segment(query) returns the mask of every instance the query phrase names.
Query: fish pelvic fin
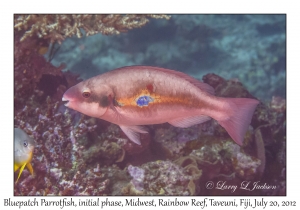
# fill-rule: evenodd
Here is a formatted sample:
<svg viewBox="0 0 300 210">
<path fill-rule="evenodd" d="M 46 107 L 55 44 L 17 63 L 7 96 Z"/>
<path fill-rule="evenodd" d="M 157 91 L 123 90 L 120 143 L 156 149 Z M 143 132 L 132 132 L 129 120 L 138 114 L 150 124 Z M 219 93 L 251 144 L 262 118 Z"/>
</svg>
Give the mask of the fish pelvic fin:
<svg viewBox="0 0 300 210">
<path fill-rule="evenodd" d="M 139 132 L 140 133 L 148 133 L 148 131 L 142 126 L 131 126 L 119 125 L 121 129 L 130 140 L 139 145 L 141 145 L 140 138 Z"/>
<path fill-rule="evenodd" d="M 33 168 L 30 162 L 28 163 L 26 164 L 28 165 L 26 165 L 31 175 L 33 175 Z"/>
<path fill-rule="evenodd" d="M 16 179 L 16 183 L 17 183 L 20 177 L 20 176 L 22 173 L 24 169 L 27 164 L 27 163 L 28 162 L 24 163 L 20 169 L 17 180 Z"/>
<path fill-rule="evenodd" d="M 252 117 L 257 105 L 259 104 L 259 101 L 254 99 L 246 98 L 226 98 L 226 100 L 229 104 L 232 110 L 231 114 L 232 113 L 227 119 L 222 121 L 218 121 L 219 124 L 227 131 L 230 136 L 237 144 L 241 145 L 243 144 L 244 136 L 251 122 Z"/>
</svg>

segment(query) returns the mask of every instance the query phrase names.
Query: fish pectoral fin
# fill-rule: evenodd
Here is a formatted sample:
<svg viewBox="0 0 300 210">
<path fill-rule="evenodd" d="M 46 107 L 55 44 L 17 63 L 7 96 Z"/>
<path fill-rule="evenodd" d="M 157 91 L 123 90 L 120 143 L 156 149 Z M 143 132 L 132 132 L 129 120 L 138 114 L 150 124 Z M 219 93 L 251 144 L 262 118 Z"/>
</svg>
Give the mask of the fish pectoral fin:
<svg viewBox="0 0 300 210">
<path fill-rule="evenodd" d="M 202 115 L 198 115 L 200 116 L 195 116 L 179 118 L 174 119 L 167 122 L 176 127 L 185 128 L 198 124 L 205 122 L 211 119 L 210 117 Z"/>
<path fill-rule="evenodd" d="M 33 174 L 33 168 L 31 164 L 32 163 L 27 163 L 27 167 L 29 171 L 31 174 L 32 176 Z"/>
<path fill-rule="evenodd" d="M 24 169 L 27 163 L 24 163 L 20 169 L 17 180 L 16 181 L 17 183 L 19 179 L 21 174 L 22 174 L 22 172 Z"/>
<path fill-rule="evenodd" d="M 137 126 L 127 126 L 131 128 L 129 129 L 131 129 L 139 133 L 148 133 L 148 131 L 146 127 L 135 125 Z"/>
<path fill-rule="evenodd" d="M 148 133 L 147 129 L 141 126 L 129 126 L 119 125 L 121 129 L 130 140 L 139 145 L 141 145 L 140 138 L 139 132 L 140 133 Z"/>
</svg>

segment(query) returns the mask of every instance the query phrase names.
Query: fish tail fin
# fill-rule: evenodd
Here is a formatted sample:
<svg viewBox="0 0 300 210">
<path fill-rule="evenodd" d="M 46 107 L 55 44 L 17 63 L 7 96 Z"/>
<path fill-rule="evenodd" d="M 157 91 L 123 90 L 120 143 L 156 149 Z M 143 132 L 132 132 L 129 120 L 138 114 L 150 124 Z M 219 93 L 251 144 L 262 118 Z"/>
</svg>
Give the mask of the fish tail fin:
<svg viewBox="0 0 300 210">
<path fill-rule="evenodd" d="M 259 101 L 254 99 L 246 98 L 226 98 L 226 102 L 228 102 L 229 106 L 232 111 L 227 113 L 231 113 L 226 120 L 224 120 L 218 121 L 221 126 L 225 128 L 225 129 L 231 137 L 237 144 L 241 145 L 243 144 L 244 136 L 251 122 L 252 117 L 256 107 L 259 103 Z"/>
</svg>

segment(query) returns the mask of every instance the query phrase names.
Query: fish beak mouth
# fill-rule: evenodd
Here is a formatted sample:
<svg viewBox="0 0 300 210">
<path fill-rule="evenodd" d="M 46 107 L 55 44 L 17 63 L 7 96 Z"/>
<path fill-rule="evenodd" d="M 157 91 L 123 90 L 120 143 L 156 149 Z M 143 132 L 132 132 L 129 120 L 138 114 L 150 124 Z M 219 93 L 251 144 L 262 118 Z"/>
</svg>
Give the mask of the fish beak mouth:
<svg viewBox="0 0 300 210">
<path fill-rule="evenodd" d="M 62 98 L 62 100 L 65 106 L 71 108 L 72 108 L 74 102 L 77 101 L 77 97 L 75 97 L 79 94 L 76 92 L 78 92 L 77 88 L 73 86 L 74 87 L 69 88 L 64 94 Z"/>
<path fill-rule="evenodd" d="M 69 103 L 69 100 L 64 97 L 63 96 L 62 100 L 65 106 L 68 107 Z"/>
</svg>

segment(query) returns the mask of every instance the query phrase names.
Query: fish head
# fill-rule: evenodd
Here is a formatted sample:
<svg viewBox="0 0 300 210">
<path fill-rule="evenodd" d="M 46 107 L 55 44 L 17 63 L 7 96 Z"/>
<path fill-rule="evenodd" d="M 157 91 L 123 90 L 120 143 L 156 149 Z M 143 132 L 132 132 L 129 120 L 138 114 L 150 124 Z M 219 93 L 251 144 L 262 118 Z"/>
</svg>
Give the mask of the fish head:
<svg viewBox="0 0 300 210">
<path fill-rule="evenodd" d="M 33 152 L 35 145 L 35 143 L 32 138 L 31 138 L 22 130 L 18 128 L 15 128 L 14 131 L 14 158 L 15 163 L 20 164 L 27 162 L 30 162 Z"/>
<path fill-rule="evenodd" d="M 99 118 L 106 112 L 108 108 L 111 103 L 111 98 L 114 97 L 112 89 L 107 85 L 102 83 L 94 78 L 86 80 L 70 88 L 65 92 L 63 96 L 62 101 L 66 101 L 65 106 L 69 108 L 73 109 L 82 113 L 89 116 Z"/>
</svg>

